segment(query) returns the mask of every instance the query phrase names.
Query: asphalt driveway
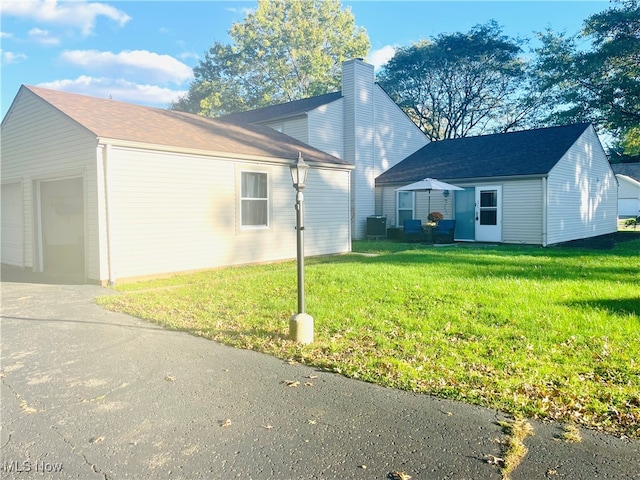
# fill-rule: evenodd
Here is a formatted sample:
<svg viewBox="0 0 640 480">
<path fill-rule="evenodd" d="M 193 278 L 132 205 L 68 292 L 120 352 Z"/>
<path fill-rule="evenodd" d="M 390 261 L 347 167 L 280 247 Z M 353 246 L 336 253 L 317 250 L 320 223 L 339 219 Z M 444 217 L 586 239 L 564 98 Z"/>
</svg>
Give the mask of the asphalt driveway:
<svg viewBox="0 0 640 480">
<path fill-rule="evenodd" d="M 233 349 L 181 332 L 168 331 L 132 317 L 107 311 L 94 304 L 94 298 L 111 292 L 95 286 L 22 283 L 2 282 L 1 371 L 1 478 L 162 479 L 272 479 L 385 479 L 393 472 L 404 472 L 414 479 L 501 479 L 499 467 L 488 460 L 501 456 L 504 434 L 496 420 L 508 418 L 498 412 L 434 398 L 383 388 L 253 352 Z M 534 435 L 526 440 L 529 452 L 510 479 L 640 479 L 640 443 L 582 430 L 579 444 L 560 440 L 560 425 L 533 422 Z"/>
</svg>

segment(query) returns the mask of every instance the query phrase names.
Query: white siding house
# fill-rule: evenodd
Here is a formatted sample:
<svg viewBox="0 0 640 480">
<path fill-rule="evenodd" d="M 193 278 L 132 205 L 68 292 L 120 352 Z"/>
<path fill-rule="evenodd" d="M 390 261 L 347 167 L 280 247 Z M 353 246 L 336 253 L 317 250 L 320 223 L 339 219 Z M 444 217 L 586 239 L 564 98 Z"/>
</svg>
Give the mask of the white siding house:
<svg viewBox="0 0 640 480">
<path fill-rule="evenodd" d="M 618 191 L 618 216 L 622 218 L 635 217 L 640 216 L 640 163 L 628 163 L 624 164 L 616 164 L 612 166 L 619 184 Z"/>
<path fill-rule="evenodd" d="M 455 239 L 461 241 L 479 241 L 547 245 L 612 233 L 617 230 L 617 183 L 604 151 L 593 127 L 587 123 L 566 126 L 441 141 L 431 143 L 376 178 L 381 213 L 388 217 L 388 225 L 401 227 L 397 219 L 399 207 L 396 189 L 428 177 L 437 178 L 463 188 L 446 196 L 442 191 L 431 191 L 430 211 L 439 211 L 447 218 L 456 220 Z M 412 217 L 426 222 L 429 212 L 426 192 L 414 192 Z M 493 199 L 486 209 L 491 215 L 483 216 L 484 198 Z"/>
<path fill-rule="evenodd" d="M 88 282 L 106 283 L 130 278 L 233 265 L 296 258 L 294 193 L 289 168 L 300 152 L 311 168 L 306 189 L 305 253 L 310 256 L 351 251 L 350 212 L 350 164 L 267 127 L 229 124 L 191 115 L 37 88 L 22 86 L 2 124 L 2 262 L 38 272 L 81 274 Z"/>
<path fill-rule="evenodd" d="M 0 163 L 2 174 L 1 263 L 37 272 L 79 274 L 84 280 L 103 284 L 123 279 L 295 258 L 295 191 L 291 185 L 289 168 L 300 152 L 311 168 L 305 192 L 305 248 L 307 256 L 350 252 L 352 239 L 366 237 L 368 216 L 384 215 L 388 226 L 402 227 L 400 218 L 426 219 L 435 210 L 456 221 L 455 240 L 546 245 L 610 233 L 617 230 L 618 185 L 593 126 L 584 124 L 431 142 L 374 81 L 373 67 L 359 59 L 343 63 L 342 91 L 215 119 L 32 87 L 22 86 L 3 121 Z M 410 192 L 399 196 L 395 189 L 430 176 L 463 187 L 459 192 Z"/>
<path fill-rule="evenodd" d="M 367 218 L 376 214 L 375 178 L 379 175 L 428 143 L 428 139 L 375 81 L 374 67 L 359 59 L 343 62 L 342 71 L 342 91 L 334 93 L 226 116 L 224 120 L 241 121 L 266 125 L 290 135 L 316 148 L 347 161 L 356 167 L 351 179 L 352 237 L 360 240 L 366 236 Z"/>
</svg>

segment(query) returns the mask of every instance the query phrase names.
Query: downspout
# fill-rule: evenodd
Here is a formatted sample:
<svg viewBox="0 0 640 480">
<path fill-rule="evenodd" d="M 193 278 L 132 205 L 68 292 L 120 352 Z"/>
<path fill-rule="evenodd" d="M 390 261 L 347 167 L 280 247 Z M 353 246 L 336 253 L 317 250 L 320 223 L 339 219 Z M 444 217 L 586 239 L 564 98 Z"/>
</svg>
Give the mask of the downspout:
<svg viewBox="0 0 640 480">
<path fill-rule="evenodd" d="M 112 245 L 112 229 L 110 211 L 109 177 L 108 161 L 109 153 L 111 150 L 111 144 L 104 144 L 103 150 L 103 165 L 104 187 L 105 211 L 106 234 L 107 242 L 107 254 L 108 276 L 108 285 L 113 286 L 116 282 L 113 264 Z"/>
<path fill-rule="evenodd" d="M 543 198 L 542 211 L 542 246 L 545 247 L 547 246 L 547 225 L 548 221 L 547 217 L 548 207 L 548 194 L 547 177 L 543 175 L 542 180 L 542 194 Z"/>
</svg>

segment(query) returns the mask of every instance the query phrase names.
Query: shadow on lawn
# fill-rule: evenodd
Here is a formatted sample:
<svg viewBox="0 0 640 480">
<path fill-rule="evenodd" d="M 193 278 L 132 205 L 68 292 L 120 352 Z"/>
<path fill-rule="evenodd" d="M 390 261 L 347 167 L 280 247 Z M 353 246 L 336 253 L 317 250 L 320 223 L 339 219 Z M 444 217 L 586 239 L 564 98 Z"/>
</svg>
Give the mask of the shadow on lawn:
<svg viewBox="0 0 640 480">
<path fill-rule="evenodd" d="M 611 299 L 601 299 L 573 302 L 568 302 L 568 305 L 586 308 L 594 308 L 603 309 L 615 314 L 622 315 L 632 315 L 637 317 L 640 322 L 640 297 L 635 298 Z"/>
</svg>

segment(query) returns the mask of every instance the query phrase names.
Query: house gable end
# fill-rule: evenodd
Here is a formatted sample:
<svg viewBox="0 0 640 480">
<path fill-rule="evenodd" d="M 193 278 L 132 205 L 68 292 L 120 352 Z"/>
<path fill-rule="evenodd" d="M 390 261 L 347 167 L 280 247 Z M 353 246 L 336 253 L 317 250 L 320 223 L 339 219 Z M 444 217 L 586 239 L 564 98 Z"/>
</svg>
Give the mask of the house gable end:
<svg viewBox="0 0 640 480">
<path fill-rule="evenodd" d="M 609 233 L 617 229 L 617 183 L 613 172 L 594 128 L 589 125 L 551 170 L 547 180 L 547 245 L 577 239 L 587 238 Z"/>
<path fill-rule="evenodd" d="M 87 135 L 95 139 L 97 138 L 97 134 L 59 108 L 37 94 L 24 85 L 22 85 L 11 106 L 2 122 L 2 127 L 4 132 L 5 127 L 10 128 L 10 123 L 15 115 L 33 115 L 34 109 L 45 109 L 61 119 L 70 126 L 72 126 Z M 32 105 L 25 110 L 25 104 L 30 104 Z"/>
</svg>

